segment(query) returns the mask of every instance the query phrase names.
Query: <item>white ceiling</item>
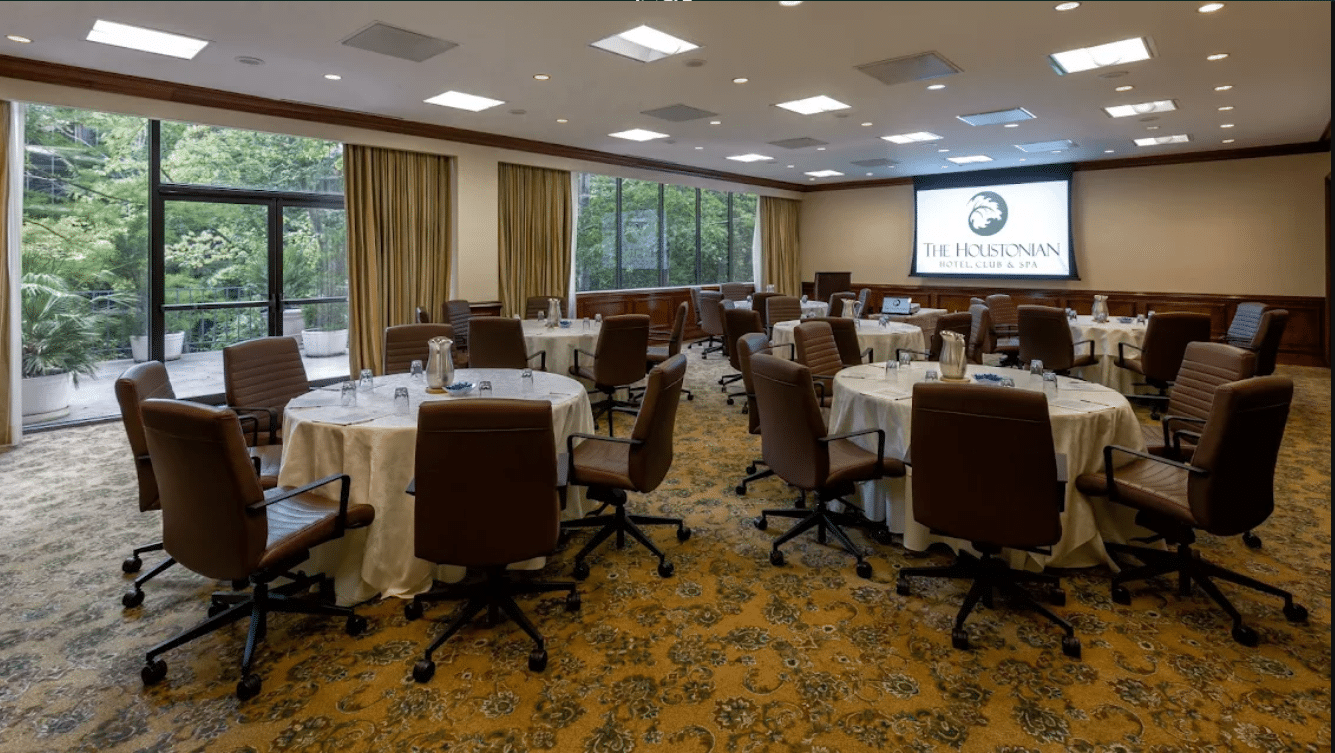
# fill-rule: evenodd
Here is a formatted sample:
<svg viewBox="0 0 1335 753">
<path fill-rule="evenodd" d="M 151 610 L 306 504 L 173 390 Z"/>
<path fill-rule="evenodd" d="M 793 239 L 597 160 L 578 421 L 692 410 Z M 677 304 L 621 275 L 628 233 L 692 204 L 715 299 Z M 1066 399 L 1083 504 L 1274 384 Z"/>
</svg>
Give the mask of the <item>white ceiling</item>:
<svg viewBox="0 0 1335 753">
<path fill-rule="evenodd" d="M 0 39 L 2 54 L 511 136 L 809 185 L 804 170 L 835 169 L 846 175 L 818 182 L 845 182 L 1049 162 L 1086 161 L 1312 142 L 1320 139 L 1331 118 L 1331 3 L 1323 2 L 1229 2 L 1216 14 L 1197 13 L 1198 2 L 1086 2 L 1074 11 L 1056 12 L 1053 2 L 807 2 L 792 8 L 773 2 L 322 2 L 0 2 L 0 34 L 30 37 L 30 45 Z M 84 37 L 98 18 L 208 39 L 211 43 L 192 61 L 88 43 Z M 341 40 L 377 20 L 460 45 L 421 64 L 340 45 Z M 1149 37 L 1156 57 L 1124 66 L 1061 76 L 1051 69 L 1047 54 L 1137 36 Z M 942 91 L 927 91 L 925 81 L 887 86 L 854 69 L 856 65 L 934 50 L 961 68 Z M 648 64 L 589 47 L 591 42 L 644 23 L 699 45 L 699 49 Z M 506 104 L 478 114 L 424 104 L 422 100 L 450 89 L 505 100 Z M 1015 128 L 968 126 L 955 116 L 1022 106 L 1038 117 Z M 1109 118 L 1102 107 L 1175 98 L 1180 109 L 1149 121 Z M 773 106 L 778 102 L 826 94 L 853 106 L 842 113 L 801 116 Z M 701 120 L 674 124 L 639 113 L 679 103 L 717 112 L 721 126 Z M 1060 154 L 1024 155 L 1014 144 L 1068 138 L 1078 146 Z M 946 137 L 938 143 L 896 146 L 878 137 L 924 129 Z M 669 133 L 672 139 L 637 144 L 606 135 L 634 127 Z M 1132 138 L 1189 133 L 1189 144 L 1136 148 Z M 779 148 L 766 142 L 808 136 L 830 143 L 826 150 Z M 975 154 L 995 158 L 981 167 L 951 167 L 945 157 Z M 773 162 L 743 164 L 725 157 L 752 152 L 774 156 Z M 851 161 L 889 157 L 896 167 L 859 168 Z M 263 58 L 263 67 L 238 64 L 238 55 Z M 1205 60 L 1216 51 L 1231 54 L 1221 62 Z"/>
</svg>

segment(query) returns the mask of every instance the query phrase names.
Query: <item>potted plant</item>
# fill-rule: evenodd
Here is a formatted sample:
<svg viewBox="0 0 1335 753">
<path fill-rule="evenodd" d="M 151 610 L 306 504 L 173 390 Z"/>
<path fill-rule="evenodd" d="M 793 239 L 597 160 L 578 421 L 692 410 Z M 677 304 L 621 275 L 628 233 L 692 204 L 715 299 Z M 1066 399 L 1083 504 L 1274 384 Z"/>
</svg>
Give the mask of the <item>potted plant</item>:
<svg viewBox="0 0 1335 753">
<path fill-rule="evenodd" d="M 170 361 L 179 359 L 183 353 L 185 337 L 185 331 L 174 331 L 164 334 L 164 360 Z M 148 337 L 144 335 L 131 335 L 130 339 L 132 359 L 136 362 L 143 362 L 149 360 L 149 348 Z"/>
<path fill-rule="evenodd" d="M 339 355 L 347 352 L 348 328 L 348 313 L 346 304 L 324 304 L 311 307 L 315 310 L 311 319 L 313 326 L 302 331 L 301 340 L 307 357 L 322 357 Z"/>
<path fill-rule="evenodd" d="M 50 274 L 28 273 L 23 275 L 21 284 L 22 414 L 24 424 L 53 420 L 68 415 L 71 385 L 77 385 L 78 376 L 94 376 L 101 335 L 99 326 L 101 315 L 94 311 L 89 300 L 69 290 L 63 278 Z"/>
</svg>

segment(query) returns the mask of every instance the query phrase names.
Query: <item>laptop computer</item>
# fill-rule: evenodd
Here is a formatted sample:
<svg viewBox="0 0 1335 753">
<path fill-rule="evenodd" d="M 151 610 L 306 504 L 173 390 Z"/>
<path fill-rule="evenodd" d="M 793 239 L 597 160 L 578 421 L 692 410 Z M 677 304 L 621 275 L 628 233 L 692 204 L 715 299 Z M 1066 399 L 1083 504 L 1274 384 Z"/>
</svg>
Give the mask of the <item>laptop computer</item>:
<svg viewBox="0 0 1335 753">
<path fill-rule="evenodd" d="M 910 298 L 891 297 L 886 296 L 883 300 L 881 312 L 885 314 L 907 315 L 912 312 L 912 304 Z"/>
</svg>

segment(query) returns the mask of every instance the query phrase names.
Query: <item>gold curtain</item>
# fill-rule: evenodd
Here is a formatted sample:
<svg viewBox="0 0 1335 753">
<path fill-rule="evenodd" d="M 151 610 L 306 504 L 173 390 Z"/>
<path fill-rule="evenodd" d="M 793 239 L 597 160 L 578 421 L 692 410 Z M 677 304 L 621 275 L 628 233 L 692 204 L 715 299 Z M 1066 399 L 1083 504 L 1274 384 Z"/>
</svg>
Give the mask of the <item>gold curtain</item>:
<svg viewBox="0 0 1335 753">
<path fill-rule="evenodd" d="M 448 294 L 450 270 L 452 157 L 348 144 L 344 153 L 347 221 L 350 324 L 350 364 L 353 375 L 368 367 L 378 374 L 382 371 L 384 329 L 391 325 L 412 323 L 417 306 L 440 318 Z"/>
<path fill-rule="evenodd" d="M 524 314 L 526 301 L 529 296 L 566 297 L 570 273 L 573 214 L 571 174 L 566 171 L 499 163 L 499 264 L 500 292 L 503 315 Z"/>
<path fill-rule="evenodd" d="M 22 165 L 8 165 L 11 154 L 10 137 L 12 103 L 0 99 L 0 446 L 12 445 L 17 441 L 12 429 L 16 385 L 11 383 L 13 359 L 22 357 L 14 350 L 11 340 L 11 311 L 9 266 L 11 253 L 17 253 L 18 249 L 8 247 L 10 223 L 20 221 L 18 217 L 9 217 L 10 203 L 9 191 L 10 181 L 9 169 L 22 170 Z"/>
<path fill-rule="evenodd" d="M 774 197 L 760 196 L 761 249 L 764 283 L 775 285 L 778 293 L 785 295 L 801 296 L 801 271 L 799 245 L 799 201 Z"/>
</svg>

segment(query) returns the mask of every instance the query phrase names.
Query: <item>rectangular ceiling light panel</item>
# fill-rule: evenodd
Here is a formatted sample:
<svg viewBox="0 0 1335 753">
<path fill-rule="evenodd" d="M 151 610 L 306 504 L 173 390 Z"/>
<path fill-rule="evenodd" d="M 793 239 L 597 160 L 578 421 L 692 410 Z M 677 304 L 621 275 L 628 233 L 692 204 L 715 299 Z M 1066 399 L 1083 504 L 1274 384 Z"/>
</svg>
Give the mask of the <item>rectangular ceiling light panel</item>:
<svg viewBox="0 0 1335 753">
<path fill-rule="evenodd" d="M 1056 53 L 1049 56 L 1050 61 L 1057 72 L 1062 75 L 1141 61 L 1152 57 L 1148 42 L 1145 38 L 1133 38 L 1105 44 Z"/>
<path fill-rule="evenodd" d="M 660 138 L 667 138 L 669 134 L 664 134 L 642 129 L 630 129 L 630 130 L 609 134 L 609 136 L 628 140 L 644 142 Z"/>
<path fill-rule="evenodd" d="M 423 34 L 376 22 L 343 40 L 340 44 L 347 46 L 414 62 L 423 62 L 435 56 L 458 46 L 456 43 L 428 36 Z"/>
<path fill-rule="evenodd" d="M 727 157 L 727 159 L 746 163 L 753 162 L 772 160 L 772 157 L 754 153 L 750 153 Z"/>
<path fill-rule="evenodd" d="M 834 177 L 843 176 L 844 173 L 834 170 L 827 169 L 807 172 L 805 174 L 809 176 L 818 178 L 825 177 Z"/>
<path fill-rule="evenodd" d="M 1118 118 L 1155 113 L 1173 111 L 1177 109 L 1175 100 L 1162 100 L 1129 105 L 1120 105 L 1103 108 L 1110 117 Z"/>
<path fill-rule="evenodd" d="M 993 161 L 992 158 L 985 155 L 970 155 L 972 156 L 949 157 L 948 160 L 956 164 L 964 164 L 988 162 Z"/>
<path fill-rule="evenodd" d="M 845 109 L 851 106 L 823 95 L 812 97 L 778 104 L 777 106 L 799 114 L 808 115 Z"/>
<path fill-rule="evenodd" d="M 1056 140 L 1037 142 L 1033 142 L 1015 145 L 1016 148 L 1027 153 L 1049 152 L 1073 148 L 1077 145 L 1070 139 L 1063 139 L 1061 140 Z"/>
<path fill-rule="evenodd" d="M 942 136 L 929 132 L 915 132 L 906 134 L 883 136 L 882 139 L 898 144 L 905 144 L 934 141 L 942 139 Z"/>
<path fill-rule="evenodd" d="M 97 20 L 85 39 L 89 41 L 184 59 L 192 59 L 210 42 L 183 36 L 102 20 Z"/>
<path fill-rule="evenodd" d="M 893 85 L 942 77 L 961 72 L 958 67 L 934 51 L 861 65 L 856 69 L 887 85 Z"/>
<path fill-rule="evenodd" d="M 653 62 L 677 54 L 699 48 L 698 46 L 688 41 L 677 38 L 646 25 L 642 25 L 627 31 L 593 42 L 591 46 L 642 62 Z"/>
<path fill-rule="evenodd" d="M 424 101 L 427 103 L 475 112 L 479 112 L 504 103 L 503 101 L 456 91 L 448 91 Z"/>
<path fill-rule="evenodd" d="M 1179 143 L 1186 143 L 1190 141 L 1190 135 L 1176 135 L 1155 137 L 1139 138 L 1134 140 L 1135 144 L 1139 146 L 1149 146 Z"/>
<path fill-rule="evenodd" d="M 957 116 L 958 119 L 972 126 L 986 126 L 1023 121 L 1036 118 L 1035 116 L 1024 108 L 1014 108 L 1010 109 L 967 115 Z"/>
</svg>

